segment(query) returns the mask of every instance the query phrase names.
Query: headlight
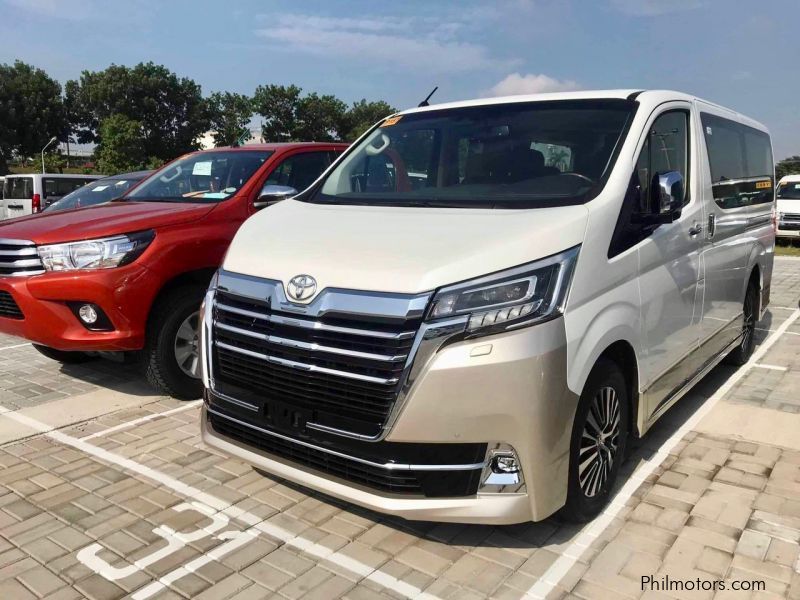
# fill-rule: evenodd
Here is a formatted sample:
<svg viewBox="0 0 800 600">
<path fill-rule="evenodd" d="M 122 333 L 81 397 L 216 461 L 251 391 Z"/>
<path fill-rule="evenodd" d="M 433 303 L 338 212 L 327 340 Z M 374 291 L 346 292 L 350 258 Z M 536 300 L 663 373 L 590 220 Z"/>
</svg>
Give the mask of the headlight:
<svg viewBox="0 0 800 600">
<path fill-rule="evenodd" d="M 93 240 L 39 246 L 38 251 L 44 267 L 48 271 L 61 271 L 83 269 L 104 269 L 122 266 L 131 262 L 137 258 L 151 242 L 156 234 L 153 230 Z"/>
<path fill-rule="evenodd" d="M 488 276 L 440 289 L 436 294 L 428 314 L 429 321 L 462 315 L 468 316 L 466 333 L 484 334 L 502 331 L 546 320 L 561 314 L 579 249 L 575 248 L 542 260 Z"/>
</svg>

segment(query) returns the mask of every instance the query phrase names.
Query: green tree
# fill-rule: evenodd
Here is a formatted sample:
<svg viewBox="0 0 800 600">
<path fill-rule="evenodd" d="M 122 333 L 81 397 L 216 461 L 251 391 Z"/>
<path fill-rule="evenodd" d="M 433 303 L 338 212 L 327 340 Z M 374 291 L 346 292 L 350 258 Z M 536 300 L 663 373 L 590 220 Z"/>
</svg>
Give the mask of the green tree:
<svg viewBox="0 0 800 600">
<path fill-rule="evenodd" d="M 253 98 L 253 109 L 264 118 L 262 126 L 262 138 L 267 142 L 304 141 L 331 141 L 340 139 L 339 127 L 347 110 L 346 105 L 333 95 L 320 95 L 313 93 L 302 96 L 302 89 L 294 85 L 286 86 L 269 85 L 257 87 Z"/>
<path fill-rule="evenodd" d="M 30 156 L 38 154 L 51 137 L 55 136 L 62 140 L 66 139 L 68 127 L 61 95 L 61 86 L 42 70 L 17 60 L 13 65 L 0 64 L 0 175 L 8 172 L 8 160 L 14 155 Z"/>
<path fill-rule="evenodd" d="M 96 151 L 98 166 L 101 172 L 109 175 L 117 173 L 141 169 L 147 164 L 148 158 L 144 146 L 144 133 L 142 124 L 121 114 L 117 114 L 104 119 L 101 123 L 99 129 L 101 142 Z"/>
<path fill-rule="evenodd" d="M 382 119 L 396 112 L 396 109 L 384 101 L 379 101 L 367 102 L 366 99 L 362 99 L 351 106 L 344 115 L 338 127 L 339 139 L 350 142 L 356 139 L 373 125 Z"/>
<path fill-rule="evenodd" d="M 234 144 L 244 136 L 249 135 L 249 130 L 248 126 L 253 113 L 251 100 L 246 96 L 241 94 L 228 92 L 216 92 L 207 99 L 210 122 L 210 126 L 213 131 L 213 135 L 216 146 L 229 146 Z"/>
<path fill-rule="evenodd" d="M 103 143 L 102 123 L 111 116 L 119 115 L 139 124 L 142 148 L 144 156 L 167 160 L 198 147 L 198 137 L 208 129 L 209 123 L 207 102 L 202 98 L 200 86 L 188 78 L 180 78 L 163 66 L 150 62 L 139 64 L 131 68 L 113 64 L 105 70 L 96 72 L 84 71 L 78 81 L 69 81 L 65 87 L 65 104 L 78 140 L 83 143 L 94 142 Z"/>
<path fill-rule="evenodd" d="M 786 175 L 795 174 L 800 174 L 800 156 L 794 155 L 777 162 L 775 166 L 776 176 L 778 180 Z"/>
</svg>

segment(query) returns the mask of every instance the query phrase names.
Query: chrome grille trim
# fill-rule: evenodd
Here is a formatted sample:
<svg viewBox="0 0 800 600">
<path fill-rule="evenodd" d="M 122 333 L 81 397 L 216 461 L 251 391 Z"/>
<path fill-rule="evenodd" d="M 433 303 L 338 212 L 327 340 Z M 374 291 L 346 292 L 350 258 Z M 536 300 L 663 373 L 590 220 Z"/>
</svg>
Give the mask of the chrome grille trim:
<svg viewBox="0 0 800 600">
<path fill-rule="evenodd" d="M 327 368 L 316 365 L 289 360 L 262 353 L 252 351 L 214 340 L 214 345 L 227 350 L 283 366 L 305 371 L 316 372 L 351 379 L 386 385 L 394 385 L 400 380 L 396 378 L 391 379 L 381 378 Z"/>
<path fill-rule="evenodd" d="M 386 339 L 393 339 L 400 340 L 413 338 L 417 331 L 408 331 L 395 334 L 395 333 L 325 324 L 317 321 L 311 321 L 278 315 L 269 315 L 235 307 L 230 306 L 220 302 L 215 301 L 214 306 L 225 311 L 277 324 L 314 330 L 365 336 Z"/>
<path fill-rule="evenodd" d="M 45 272 L 36 246 L 33 241 L 14 239 L 0 238 L 0 277 L 14 277 L 36 275 L 41 274 Z"/>
<path fill-rule="evenodd" d="M 315 343 L 309 343 L 276 336 L 258 333 L 221 323 L 216 323 L 217 328 L 230 332 L 260 340 L 270 343 L 291 348 L 297 348 L 309 351 L 313 351 L 378 361 L 391 362 L 399 362 L 407 358 L 407 354 L 391 355 L 384 355 L 345 349 L 322 345 Z"/>
<path fill-rule="evenodd" d="M 277 432 L 259 427 L 245 421 L 240 420 L 215 410 L 206 405 L 206 410 L 214 415 L 273 437 L 318 451 L 366 465 L 390 471 L 461 471 L 482 469 L 486 465 L 485 461 L 479 463 L 465 464 L 427 464 L 389 463 L 379 463 L 306 442 Z"/>
</svg>

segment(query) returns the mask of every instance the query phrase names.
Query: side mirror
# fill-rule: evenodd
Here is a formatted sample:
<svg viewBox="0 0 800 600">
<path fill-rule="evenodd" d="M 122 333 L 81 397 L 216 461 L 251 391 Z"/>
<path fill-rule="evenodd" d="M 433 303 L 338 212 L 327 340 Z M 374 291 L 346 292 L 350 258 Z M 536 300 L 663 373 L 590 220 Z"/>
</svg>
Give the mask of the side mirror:
<svg viewBox="0 0 800 600">
<path fill-rule="evenodd" d="M 654 192 L 658 195 L 656 207 L 659 215 L 672 217 L 671 221 L 680 216 L 680 211 L 682 207 L 684 196 L 684 179 L 680 172 L 676 171 L 669 171 L 662 174 L 658 174 L 658 184 Z"/>
<path fill-rule="evenodd" d="M 649 212 L 634 214 L 635 222 L 654 226 L 671 223 L 680 217 L 682 210 L 684 195 L 684 179 L 679 171 L 670 171 L 663 173 L 657 173 L 653 178 L 650 185 Z"/>
<path fill-rule="evenodd" d="M 292 197 L 298 194 L 298 191 L 292 187 L 279 185 L 265 184 L 262 189 L 257 199 L 254 203 L 254 208 L 259 209 L 270 206 L 288 198 Z"/>
</svg>

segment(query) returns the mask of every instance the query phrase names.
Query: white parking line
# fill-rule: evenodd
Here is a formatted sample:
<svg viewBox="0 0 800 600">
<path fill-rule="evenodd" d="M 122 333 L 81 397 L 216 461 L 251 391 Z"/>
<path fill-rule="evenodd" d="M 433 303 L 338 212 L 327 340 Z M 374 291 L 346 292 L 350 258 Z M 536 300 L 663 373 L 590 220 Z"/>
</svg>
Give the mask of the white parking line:
<svg viewBox="0 0 800 600">
<path fill-rule="evenodd" d="M 228 517 L 239 520 L 249 526 L 248 532 L 253 530 L 263 533 L 322 561 L 327 561 L 408 598 L 420 598 L 426 600 L 438 600 L 436 596 L 425 593 L 421 589 L 339 552 L 305 538 L 253 514 L 238 508 L 225 501 L 173 477 L 130 459 L 113 453 L 82 440 L 65 434 L 46 424 L 22 414 L 0 407 L 0 416 L 8 418 L 37 431 L 64 445 L 69 446 L 107 462 L 145 477 L 174 491 L 184 497 L 201 502 Z M 181 571 L 171 576 L 177 579 L 189 572 L 188 568 L 185 573 Z M 153 594 L 163 587 L 151 588 Z M 165 584 L 155 581 L 160 587 Z"/>
<path fill-rule="evenodd" d="M 130 428 L 145 422 L 185 411 L 199 406 L 203 400 L 197 400 L 195 401 L 187 402 L 182 406 L 162 412 L 149 414 L 139 418 L 128 421 L 101 431 L 96 432 L 80 438 L 84 441 L 104 436 L 108 434 Z"/>
<path fill-rule="evenodd" d="M 782 371 L 787 371 L 789 367 L 760 363 L 752 365 L 754 367 L 771 370 Z"/>
<path fill-rule="evenodd" d="M 525 598 L 545 599 L 556 587 L 580 558 L 588 547 L 600 536 L 639 487 L 668 456 L 670 452 L 730 390 L 766 353 L 769 349 L 780 337 L 800 316 L 800 309 L 795 309 L 793 313 L 775 330 L 753 354 L 750 360 L 734 372 L 717 391 L 702 404 L 697 410 L 658 450 L 653 456 L 638 468 L 624 484 L 605 510 L 597 517 L 586 525 L 570 545 L 526 593 Z"/>
<path fill-rule="evenodd" d="M 3 347 L 0 347 L 0 351 L 8 350 L 13 349 L 19 348 L 32 345 L 29 343 L 22 343 L 24 344 L 20 344 Z"/>
</svg>

